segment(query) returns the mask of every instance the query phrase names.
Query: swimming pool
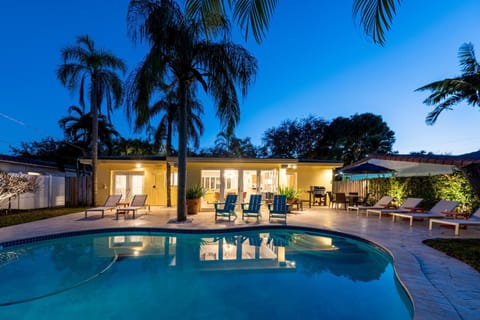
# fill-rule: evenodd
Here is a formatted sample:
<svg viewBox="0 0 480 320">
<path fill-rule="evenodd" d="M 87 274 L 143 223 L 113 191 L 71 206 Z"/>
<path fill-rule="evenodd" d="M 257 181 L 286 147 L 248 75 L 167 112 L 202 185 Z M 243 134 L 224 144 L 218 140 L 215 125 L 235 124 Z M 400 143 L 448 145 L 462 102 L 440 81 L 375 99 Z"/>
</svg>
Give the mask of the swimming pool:
<svg viewBox="0 0 480 320">
<path fill-rule="evenodd" d="M 365 242 L 341 235 L 304 230 L 279 228 L 236 232 L 207 233 L 122 232 L 90 234 L 34 242 L 19 246 L 5 246 L 0 253 L 0 319 L 141 319 L 145 318 L 172 319 L 354 319 L 412 319 L 412 305 L 396 279 L 390 256 L 380 249 Z"/>
</svg>

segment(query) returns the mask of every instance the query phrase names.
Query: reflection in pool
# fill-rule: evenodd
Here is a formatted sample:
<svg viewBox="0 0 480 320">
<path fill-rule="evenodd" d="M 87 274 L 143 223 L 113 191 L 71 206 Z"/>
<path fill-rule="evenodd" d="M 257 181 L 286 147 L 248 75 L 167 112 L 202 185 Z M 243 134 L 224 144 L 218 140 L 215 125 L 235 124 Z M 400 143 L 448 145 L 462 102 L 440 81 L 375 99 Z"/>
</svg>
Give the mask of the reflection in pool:
<svg viewBox="0 0 480 320">
<path fill-rule="evenodd" d="M 161 319 L 412 319 L 411 304 L 395 278 L 390 257 L 382 251 L 366 243 L 337 235 L 289 229 L 267 229 L 269 230 L 208 234 L 160 233 L 114 233 L 62 238 L 19 246 L 5 247 L 0 253 L 0 319 L 113 319 L 135 319 L 155 317 Z"/>
</svg>

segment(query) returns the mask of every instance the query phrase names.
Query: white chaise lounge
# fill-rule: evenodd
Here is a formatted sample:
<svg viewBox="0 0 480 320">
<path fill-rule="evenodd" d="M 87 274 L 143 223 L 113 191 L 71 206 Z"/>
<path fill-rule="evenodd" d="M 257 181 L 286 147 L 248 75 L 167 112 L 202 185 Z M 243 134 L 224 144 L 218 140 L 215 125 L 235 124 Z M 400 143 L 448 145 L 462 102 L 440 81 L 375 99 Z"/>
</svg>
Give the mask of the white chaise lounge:
<svg viewBox="0 0 480 320">
<path fill-rule="evenodd" d="M 390 215 L 394 213 L 411 212 L 418 208 L 416 207 L 424 200 L 421 198 L 407 198 L 398 208 L 388 209 L 367 209 L 366 212 L 366 217 L 370 214 L 378 214 L 379 218 L 380 220 L 382 216 L 383 215 Z"/>
<path fill-rule="evenodd" d="M 357 206 L 348 206 L 347 208 L 347 212 L 351 210 L 356 210 L 358 216 L 361 211 L 365 211 L 369 209 L 385 209 L 393 199 L 393 197 L 389 196 L 383 196 L 379 201 L 372 206 L 361 206 L 363 205 Z"/>
<path fill-rule="evenodd" d="M 406 218 L 410 220 L 410 226 L 413 226 L 413 219 L 423 219 L 442 218 L 447 217 L 447 214 L 441 212 L 452 212 L 460 203 L 457 201 L 441 200 L 436 204 L 427 212 L 421 212 L 399 213 L 392 213 L 392 219 L 395 223 L 396 218 Z"/>
<path fill-rule="evenodd" d="M 150 210 L 150 206 L 146 205 L 147 195 L 145 194 L 138 194 L 133 196 L 130 206 L 122 208 L 117 208 L 116 213 L 116 218 L 118 221 L 118 215 L 120 214 L 124 214 L 124 218 L 126 218 L 126 215 L 132 212 L 134 220 L 137 212 L 138 211 L 142 209 L 146 209 Z"/>
<path fill-rule="evenodd" d="M 87 214 L 93 212 L 98 211 L 96 212 L 101 212 L 101 216 L 103 219 L 105 211 L 111 210 L 109 211 L 111 211 L 117 208 L 119 202 L 120 202 L 122 196 L 121 194 L 119 195 L 109 195 L 106 200 L 103 206 L 99 207 L 89 208 L 85 210 L 85 219 L 87 218 Z"/>
<path fill-rule="evenodd" d="M 479 208 L 467 219 L 455 219 L 451 218 L 439 219 L 430 219 L 429 224 L 429 230 L 432 230 L 433 224 L 434 223 L 440 224 L 451 225 L 455 227 L 454 230 L 454 234 L 459 236 L 459 232 L 460 226 L 467 226 L 480 225 L 480 208 Z"/>
</svg>

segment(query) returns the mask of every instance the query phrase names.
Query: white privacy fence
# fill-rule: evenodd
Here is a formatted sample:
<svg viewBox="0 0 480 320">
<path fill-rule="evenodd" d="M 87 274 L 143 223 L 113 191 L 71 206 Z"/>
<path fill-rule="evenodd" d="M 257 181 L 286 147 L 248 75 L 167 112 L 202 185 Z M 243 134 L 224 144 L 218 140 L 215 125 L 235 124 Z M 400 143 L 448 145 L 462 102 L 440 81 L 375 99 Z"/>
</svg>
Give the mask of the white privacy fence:
<svg viewBox="0 0 480 320">
<path fill-rule="evenodd" d="M 14 197 L 9 200 L 5 200 L 0 203 L 0 209 L 11 209 L 21 209 L 23 210 L 65 206 L 65 177 L 61 176 L 43 175 L 37 177 L 38 190 L 34 193 L 27 193 Z"/>
</svg>

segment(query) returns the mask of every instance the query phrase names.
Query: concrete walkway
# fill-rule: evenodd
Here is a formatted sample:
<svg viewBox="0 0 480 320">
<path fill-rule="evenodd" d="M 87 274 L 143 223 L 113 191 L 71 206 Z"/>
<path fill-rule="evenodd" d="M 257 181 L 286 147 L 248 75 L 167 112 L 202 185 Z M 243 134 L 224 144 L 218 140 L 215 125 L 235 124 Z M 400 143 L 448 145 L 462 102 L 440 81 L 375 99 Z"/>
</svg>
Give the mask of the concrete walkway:
<svg viewBox="0 0 480 320">
<path fill-rule="evenodd" d="M 366 216 L 362 213 L 358 216 L 353 212 L 348 213 L 344 210 L 335 210 L 324 207 L 317 207 L 288 214 L 287 226 L 304 226 L 353 234 L 380 245 L 390 252 L 394 259 L 394 264 L 400 280 L 405 286 L 413 299 L 415 310 L 415 319 L 436 320 L 473 320 L 480 319 L 480 273 L 461 262 L 422 244 L 422 240 L 430 238 L 454 238 L 453 230 L 434 225 L 434 230 L 429 231 L 426 222 L 416 221 L 411 228 L 406 221 L 392 222 L 391 217 Z M 206 229 L 216 230 L 221 229 L 264 226 L 269 224 L 267 214 L 263 213 L 263 219 L 259 222 L 253 219 L 246 223 L 240 217 L 233 222 L 224 221 L 214 222 L 214 212 L 203 212 L 189 217 L 186 223 L 176 223 L 176 209 L 153 207 L 150 213 L 140 215 L 135 219 L 114 219 L 114 215 L 106 215 L 104 220 L 94 213 L 85 220 L 83 212 L 35 222 L 0 229 L 0 242 L 8 241 L 71 231 L 129 227 L 144 227 L 191 230 Z M 472 227 L 459 233 L 461 238 L 480 238 L 480 228 Z"/>
</svg>

